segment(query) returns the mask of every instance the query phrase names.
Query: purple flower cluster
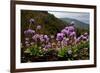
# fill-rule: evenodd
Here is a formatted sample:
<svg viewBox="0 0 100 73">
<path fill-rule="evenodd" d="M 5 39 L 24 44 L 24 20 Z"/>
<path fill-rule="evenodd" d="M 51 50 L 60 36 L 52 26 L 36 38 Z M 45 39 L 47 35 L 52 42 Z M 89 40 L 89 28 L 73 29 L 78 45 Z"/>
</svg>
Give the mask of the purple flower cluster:
<svg viewBox="0 0 100 73">
<path fill-rule="evenodd" d="M 41 25 L 38 25 L 37 28 L 37 30 L 40 30 L 42 28 Z"/>
<path fill-rule="evenodd" d="M 57 33 L 56 39 L 58 42 L 59 44 L 59 40 L 61 42 L 60 45 L 61 47 L 69 45 L 74 45 L 72 44 L 76 45 L 75 44 L 80 42 L 81 41 L 88 41 L 89 37 L 88 33 L 86 31 L 82 36 L 81 34 L 78 38 L 76 35 L 75 27 L 73 25 L 69 25 L 71 26 L 68 26 L 63 29 L 62 29 L 60 33 Z"/>
<path fill-rule="evenodd" d="M 46 44 L 44 48 L 47 49 L 51 48 L 51 46 L 52 48 L 51 43 L 47 43 L 49 44 Z"/>
<path fill-rule="evenodd" d="M 45 42 L 49 42 L 49 37 L 46 35 L 44 35 Z"/>
<path fill-rule="evenodd" d="M 70 25 L 72 26 L 67 26 L 63 29 L 62 29 L 60 33 L 57 34 L 56 40 L 62 42 L 61 45 L 61 46 L 64 45 L 62 46 L 67 46 L 70 41 L 75 41 L 76 37 L 76 34 L 74 26 Z M 75 43 L 73 42 L 72 42 L 70 43 Z M 70 39 L 70 40 L 69 41 L 69 39 Z"/>
<path fill-rule="evenodd" d="M 78 43 L 81 41 L 89 41 L 89 36 L 87 32 L 83 33 L 85 34 L 79 36 L 76 40 L 77 44 Z"/>
<path fill-rule="evenodd" d="M 30 29 L 30 28 L 24 31 L 24 34 L 25 34 L 25 42 L 24 43 L 26 45 L 26 47 L 32 46 L 31 45 L 37 45 L 38 42 L 41 45 L 40 47 L 42 47 L 42 48 L 46 48 L 46 49 L 51 47 L 51 43 L 49 41 L 50 39 L 48 35 L 45 35 L 40 33 L 38 33 L 38 31 L 36 31 L 36 30 L 40 30 L 42 28 L 41 25 L 37 25 L 36 30 Z M 33 19 L 30 19 L 30 22 L 33 22 Z M 29 26 L 30 26 L 30 25 Z M 30 36 L 29 35 L 30 35 Z M 38 47 L 39 47 L 39 46 Z"/>
<path fill-rule="evenodd" d="M 88 33 L 87 32 L 82 35 L 81 34 L 78 38 L 76 35 L 75 27 L 72 25 L 66 26 L 63 30 L 62 28 L 61 32 L 57 33 L 57 35 L 56 36 L 52 35 L 51 36 L 44 34 L 43 35 L 40 31 L 41 31 L 42 28 L 41 25 L 37 25 L 36 29 L 35 30 L 31 29 L 30 28 L 24 31 L 24 34 L 27 35 L 32 35 L 28 37 L 25 37 L 25 43 L 26 47 L 28 47 L 32 45 L 36 45 L 39 47 L 44 48 L 42 49 L 46 48 L 44 49 L 52 48 L 53 48 L 53 49 L 58 47 L 58 45 L 61 49 L 62 48 L 69 45 L 73 45 L 74 43 L 74 45 L 80 42 L 81 41 L 88 41 L 89 37 Z M 32 23 L 36 20 L 33 19 L 28 20 L 31 22 L 29 23 Z M 54 41 L 51 42 L 52 38 Z M 37 30 L 41 30 L 39 31 L 37 31 Z M 38 43 L 40 45 L 37 45 Z M 72 22 L 71 24 L 73 24 Z M 70 51 L 69 52 L 70 54 Z"/>
<path fill-rule="evenodd" d="M 36 34 L 32 36 L 32 39 L 35 41 L 40 40 L 40 42 L 49 42 L 49 37 L 46 35 L 40 34 Z"/>
<path fill-rule="evenodd" d="M 30 24 L 34 23 L 36 21 L 32 18 L 29 20 Z"/>
<path fill-rule="evenodd" d="M 24 33 L 25 35 L 34 34 L 35 34 L 35 31 L 31 29 L 27 29 L 29 30 L 25 30 Z"/>
<path fill-rule="evenodd" d="M 61 30 L 61 34 L 62 33 L 67 36 L 76 36 L 76 34 L 74 26 L 69 26 L 65 27 L 65 28 Z"/>
<path fill-rule="evenodd" d="M 64 34 L 62 33 L 58 33 L 57 36 L 56 40 L 58 41 L 62 41 L 64 37 Z"/>
</svg>

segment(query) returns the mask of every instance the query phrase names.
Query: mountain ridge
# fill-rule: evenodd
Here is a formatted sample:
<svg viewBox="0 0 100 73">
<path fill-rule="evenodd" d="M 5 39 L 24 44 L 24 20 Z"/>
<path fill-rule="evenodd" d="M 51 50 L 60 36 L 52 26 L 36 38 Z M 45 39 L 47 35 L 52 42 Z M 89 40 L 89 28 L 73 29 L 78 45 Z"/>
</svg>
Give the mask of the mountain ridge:
<svg viewBox="0 0 100 73">
<path fill-rule="evenodd" d="M 82 29 L 80 28 L 85 29 L 89 29 L 89 24 L 82 22 L 76 19 L 68 18 L 60 18 L 61 20 L 67 22 L 69 25 L 70 23 L 70 22 L 74 21 L 74 24 L 76 28 L 79 28 Z"/>
</svg>

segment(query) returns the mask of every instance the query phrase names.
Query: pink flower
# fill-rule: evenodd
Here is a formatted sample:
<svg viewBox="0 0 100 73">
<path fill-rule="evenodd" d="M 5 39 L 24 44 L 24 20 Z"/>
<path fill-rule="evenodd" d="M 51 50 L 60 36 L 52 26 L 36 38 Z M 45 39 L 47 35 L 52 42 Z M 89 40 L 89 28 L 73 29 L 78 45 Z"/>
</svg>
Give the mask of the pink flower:
<svg viewBox="0 0 100 73">
<path fill-rule="evenodd" d="M 73 32 L 75 30 L 74 26 L 69 26 L 68 28 L 69 32 Z"/>
<path fill-rule="evenodd" d="M 58 33 L 56 39 L 58 41 L 62 41 L 63 40 L 64 34 L 62 33 Z"/>
<path fill-rule="evenodd" d="M 44 35 L 44 38 L 47 43 L 49 41 L 49 37 L 46 35 Z"/>
<path fill-rule="evenodd" d="M 66 45 L 68 44 L 69 39 L 64 37 L 63 40 L 63 44 Z"/>
<path fill-rule="evenodd" d="M 27 29 L 29 30 L 25 30 L 24 33 L 25 35 L 30 34 L 35 34 L 35 31 L 31 29 Z"/>
<path fill-rule="evenodd" d="M 40 35 L 38 34 L 36 34 L 31 38 L 36 41 L 39 39 L 40 39 Z"/>
<path fill-rule="evenodd" d="M 68 27 L 65 27 L 66 30 L 68 30 Z"/>
<path fill-rule="evenodd" d="M 50 43 L 46 45 L 45 44 L 45 49 L 47 49 L 51 48 L 51 44 Z"/>
<path fill-rule="evenodd" d="M 25 38 L 26 41 L 29 41 L 29 38 Z"/>
<path fill-rule="evenodd" d="M 41 25 L 39 25 L 38 24 L 37 29 L 41 29 Z"/>
<path fill-rule="evenodd" d="M 45 41 L 43 36 L 45 35 L 40 35 L 40 41 L 43 42 Z"/>
<path fill-rule="evenodd" d="M 26 41 L 25 40 L 25 44 L 28 44 L 30 42 Z"/>
<path fill-rule="evenodd" d="M 64 29 L 60 32 L 66 35 L 70 34 L 69 33 L 69 31 L 65 29 Z"/>
<path fill-rule="evenodd" d="M 34 23 L 36 21 L 32 18 L 29 20 L 30 24 Z"/>
<path fill-rule="evenodd" d="M 69 36 L 71 37 L 74 36 L 72 37 L 76 36 L 76 32 L 71 32 Z"/>
</svg>

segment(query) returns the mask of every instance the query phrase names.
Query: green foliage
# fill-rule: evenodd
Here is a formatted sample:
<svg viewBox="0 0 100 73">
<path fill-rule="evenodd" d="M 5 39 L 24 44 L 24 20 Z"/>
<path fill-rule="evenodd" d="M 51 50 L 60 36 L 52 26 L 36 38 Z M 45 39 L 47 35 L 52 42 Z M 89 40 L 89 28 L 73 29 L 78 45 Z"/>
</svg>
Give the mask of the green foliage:
<svg viewBox="0 0 100 73">
<path fill-rule="evenodd" d="M 89 48 L 89 42 L 82 42 L 84 41 L 80 42 L 78 45 L 77 43 L 77 49 Z"/>
<path fill-rule="evenodd" d="M 58 56 L 61 57 L 66 57 L 67 53 L 68 48 L 67 50 L 68 47 L 63 47 L 65 48 L 61 48 L 58 52 Z"/>
<path fill-rule="evenodd" d="M 85 59 L 89 59 L 89 42 L 84 42 L 82 41 L 81 43 L 77 44 L 77 45 L 72 47 L 73 49 L 73 57 L 75 60 L 79 60 L 80 58 L 80 60 Z"/>
<path fill-rule="evenodd" d="M 72 46 L 73 55 L 74 54 L 78 51 L 78 47 L 79 46 L 76 45 Z"/>
<path fill-rule="evenodd" d="M 64 60 L 75 60 L 84 59 L 88 59 L 89 57 L 89 53 L 88 55 L 89 51 L 88 53 L 89 45 L 89 42 L 84 42 L 82 41 L 81 43 L 71 46 L 72 45 L 65 47 L 64 47 L 60 49 L 57 51 L 56 51 L 50 48 L 46 50 L 48 51 L 45 51 L 36 45 L 31 46 L 28 48 L 27 49 L 25 52 L 27 53 L 31 53 L 29 54 L 36 57 L 41 57 L 39 56 L 45 57 L 45 58 L 50 56 L 53 57 L 54 57 L 54 56 Z M 71 49 L 72 50 L 72 54 L 68 54 L 68 50 Z M 88 49 L 84 49 L 84 48 L 88 48 Z M 85 52 L 84 53 L 84 51 L 85 51 Z"/>
<path fill-rule="evenodd" d="M 68 58 L 70 61 L 70 59 L 73 60 L 80 55 L 81 49 L 85 50 L 83 49 L 85 48 L 89 48 L 89 42 L 84 42 L 86 43 L 80 42 L 82 43 L 71 46 L 68 46 L 63 48 L 58 51 L 58 57 Z M 72 54 L 70 55 L 67 54 L 69 48 L 71 48 L 72 52 Z"/>
<path fill-rule="evenodd" d="M 43 51 L 36 45 L 32 46 L 31 45 L 28 49 L 27 47 L 27 51 L 31 54 L 29 55 L 36 56 L 42 56 L 43 55 Z"/>
</svg>

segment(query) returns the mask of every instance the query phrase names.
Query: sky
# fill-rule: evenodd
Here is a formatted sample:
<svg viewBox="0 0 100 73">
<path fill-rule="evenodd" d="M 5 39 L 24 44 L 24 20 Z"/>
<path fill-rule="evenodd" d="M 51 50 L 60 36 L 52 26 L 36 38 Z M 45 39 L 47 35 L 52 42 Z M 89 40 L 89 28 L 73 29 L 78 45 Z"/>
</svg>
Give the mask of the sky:
<svg viewBox="0 0 100 73">
<path fill-rule="evenodd" d="M 76 19 L 82 22 L 89 24 L 89 20 L 90 14 L 85 12 L 64 12 L 56 11 L 58 12 L 49 11 L 49 13 L 54 15 L 55 17 L 60 18 L 69 18 Z"/>
</svg>

